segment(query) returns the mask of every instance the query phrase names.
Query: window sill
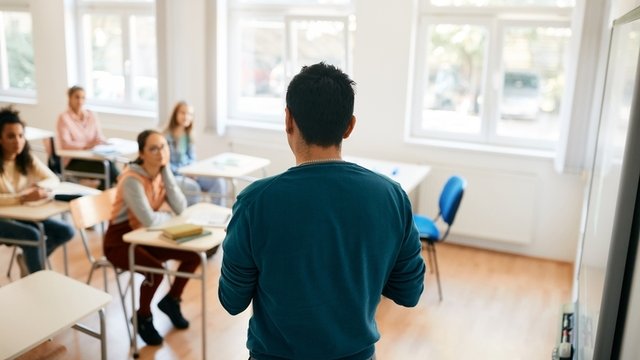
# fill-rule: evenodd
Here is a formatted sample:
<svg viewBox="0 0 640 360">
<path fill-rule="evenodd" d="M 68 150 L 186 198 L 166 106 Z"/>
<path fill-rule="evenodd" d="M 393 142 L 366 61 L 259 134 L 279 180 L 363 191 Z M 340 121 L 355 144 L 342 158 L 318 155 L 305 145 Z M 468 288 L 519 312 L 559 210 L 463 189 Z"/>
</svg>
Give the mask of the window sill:
<svg viewBox="0 0 640 360">
<path fill-rule="evenodd" d="M 86 104 L 88 109 L 96 113 L 102 128 L 104 129 L 120 131 L 131 132 L 136 134 L 145 129 L 152 128 L 156 128 L 158 125 L 158 115 L 156 112 L 147 110 L 131 109 Z"/>
<path fill-rule="evenodd" d="M 87 104 L 87 108 L 97 113 L 100 113 L 116 115 L 130 116 L 150 119 L 151 120 L 156 119 L 158 115 L 157 111 L 149 110 L 132 109 L 115 107 L 95 105 Z"/>
<path fill-rule="evenodd" d="M 427 139 L 423 138 L 409 137 L 405 139 L 406 143 L 411 144 L 429 146 L 440 148 L 478 152 L 482 152 L 490 154 L 509 155 L 513 156 L 526 157 L 545 159 L 555 159 L 555 152 L 551 150 L 546 150 L 495 145 L 481 144 L 466 142 L 446 140 Z"/>
<path fill-rule="evenodd" d="M 260 121 L 255 120 L 233 119 L 227 119 L 225 122 L 225 126 L 227 129 L 234 128 L 245 128 L 259 130 L 265 130 L 282 131 L 284 128 L 284 121 L 280 122 Z"/>
<path fill-rule="evenodd" d="M 0 95 L 0 102 L 10 104 L 34 105 L 37 105 L 37 101 L 36 97 L 25 97 L 6 95 Z"/>
</svg>

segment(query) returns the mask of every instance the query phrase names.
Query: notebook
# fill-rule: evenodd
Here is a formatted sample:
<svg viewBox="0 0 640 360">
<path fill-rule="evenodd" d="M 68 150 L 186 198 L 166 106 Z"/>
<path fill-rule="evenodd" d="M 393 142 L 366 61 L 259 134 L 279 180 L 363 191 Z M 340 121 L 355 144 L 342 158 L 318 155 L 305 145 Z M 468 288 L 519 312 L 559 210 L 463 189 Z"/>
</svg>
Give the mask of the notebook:
<svg viewBox="0 0 640 360">
<path fill-rule="evenodd" d="M 202 226 L 186 223 L 182 224 L 166 227 L 162 229 L 162 234 L 166 237 L 170 239 L 176 240 L 184 238 L 202 234 L 203 230 Z"/>
</svg>

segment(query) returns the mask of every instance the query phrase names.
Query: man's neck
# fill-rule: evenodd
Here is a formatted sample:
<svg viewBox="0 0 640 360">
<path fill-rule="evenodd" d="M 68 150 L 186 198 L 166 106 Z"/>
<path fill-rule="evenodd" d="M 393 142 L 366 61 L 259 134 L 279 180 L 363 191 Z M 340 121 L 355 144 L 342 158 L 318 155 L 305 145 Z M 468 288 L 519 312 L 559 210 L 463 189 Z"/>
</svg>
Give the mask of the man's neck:
<svg viewBox="0 0 640 360">
<path fill-rule="evenodd" d="M 323 147 L 314 145 L 310 145 L 312 146 L 307 146 L 304 150 L 299 152 L 295 154 L 296 160 L 296 164 L 301 164 L 307 162 L 312 162 L 336 160 L 341 160 L 341 148 L 338 146 Z"/>
</svg>

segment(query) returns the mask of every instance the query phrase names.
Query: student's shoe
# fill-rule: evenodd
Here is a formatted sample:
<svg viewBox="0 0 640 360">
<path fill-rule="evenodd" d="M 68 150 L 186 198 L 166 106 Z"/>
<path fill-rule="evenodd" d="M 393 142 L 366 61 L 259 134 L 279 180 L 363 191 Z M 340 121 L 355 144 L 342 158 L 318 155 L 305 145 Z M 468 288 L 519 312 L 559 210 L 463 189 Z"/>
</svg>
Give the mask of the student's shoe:
<svg viewBox="0 0 640 360">
<path fill-rule="evenodd" d="M 189 327 L 189 322 L 183 316 L 181 312 L 180 305 L 180 300 L 174 298 L 168 294 L 158 303 L 158 308 L 162 311 L 169 317 L 175 328 L 180 329 L 185 329 Z"/>
<path fill-rule="evenodd" d="M 158 333 L 153 324 L 153 316 L 143 317 L 138 314 L 138 333 L 145 343 L 152 346 L 158 345 L 162 344 L 163 340 L 162 336 Z M 133 317 L 132 322 L 133 324 Z"/>
<path fill-rule="evenodd" d="M 30 272 L 26 263 L 26 261 L 21 253 L 16 254 L 16 261 L 19 267 L 21 279 L 29 275 L 31 273 Z"/>
</svg>

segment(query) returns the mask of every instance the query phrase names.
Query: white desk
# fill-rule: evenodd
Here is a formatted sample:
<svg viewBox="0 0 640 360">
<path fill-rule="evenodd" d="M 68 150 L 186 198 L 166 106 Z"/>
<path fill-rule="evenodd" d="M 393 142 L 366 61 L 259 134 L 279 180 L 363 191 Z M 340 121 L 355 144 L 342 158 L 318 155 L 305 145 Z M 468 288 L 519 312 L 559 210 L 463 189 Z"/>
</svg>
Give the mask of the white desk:
<svg viewBox="0 0 640 360">
<path fill-rule="evenodd" d="M 206 259 L 205 252 L 215 246 L 221 244 L 226 234 L 225 228 L 219 227 L 205 227 L 205 229 L 211 231 L 210 235 L 179 244 L 162 236 L 160 230 L 152 231 L 145 228 L 141 228 L 128 233 L 123 236 L 124 241 L 130 243 L 129 252 L 129 266 L 132 273 L 136 271 L 147 272 L 197 279 L 201 280 L 202 288 L 202 357 L 206 359 Z M 137 245 L 159 247 L 193 252 L 198 253 L 201 259 L 201 268 L 200 273 L 188 273 L 148 267 L 135 264 L 135 249 Z M 231 215 L 231 209 L 208 203 L 199 203 L 189 207 L 183 213 L 164 224 L 159 228 L 187 222 L 195 222 L 190 219 L 200 218 L 204 214 L 218 214 Z M 137 342 L 137 313 L 133 310 L 133 336 L 134 358 L 138 355 Z M 136 309 L 134 279 L 131 275 L 131 291 L 132 309 Z"/>
<path fill-rule="evenodd" d="M 38 227 L 40 235 L 40 239 L 36 242 L 24 240 L 5 238 L 0 238 L 0 243 L 27 246 L 35 246 L 40 248 L 41 256 L 41 262 L 43 270 L 49 263 L 49 268 L 51 268 L 46 255 L 46 236 L 42 222 L 43 221 L 53 216 L 68 212 L 69 208 L 68 202 L 50 201 L 41 205 L 35 206 L 24 205 L 0 206 L 0 218 L 24 221 L 32 222 Z M 65 249 L 65 269 L 66 267 L 66 247 Z"/>
<path fill-rule="evenodd" d="M 104 174 L 100 174 L 77 171 L 66 170 L 64 166 L 62 168 L 62 175 L 63 179 L 73 176 L 85 177 L 103 179 L 105 182 L 105 188 L 110 188 L 110 178 L 109 161 L 122 162 L 126 163 L 133 159 L 138 153 L 138 145 L 136 141 L 117 138 L 111 138 L 107 140 L 108 144 L 98 145 L 92 149 L 84 150 L 74 150 L 56 149 L 56 153 L 60 158 L 64 158 L 86 160 L 102 162 L 104 167 Z"/>
<path fill-rule="evenodd" d="M 223 178 L 232 183 L 232 192 L 231 197 L 235 199 L 236 191 L 236 185 L 235 180 L 239 179 L 252 180 L 247 176 L 256 171 L 262 170 L 263 176 L 267 175 L 265 169 L 271 162 L 269 159 L 228 152 L 224 152 L 213 157 L 198 161 L 179 169 L 180 173 L 186 176 L 195 177 L 206 177 Z"/>
<path fill-rule="evenodd" d="M 25 128 L 25 134 L 24 134 L 27 141 L 33 141 L 52 138 L 56 135 L 53 131 L 28 126 L 26 127 Z"/>
<path fill-rule="evenodd" d="M 409 196 L 413 197 L 414 210 L 417 209 L 420 185 L 424 182 L 431 169 L 429 166 L 399 162 L 394 162 L 360 157 L 348 156 L 344 156 L 343 159 L 384 175 L 399 183 L 402 188 Z"/>
<path fill-rule="evenodd" d="M 66 329 L 71 327 L 101 340 L 101 351 L 102 359 L 107 359 L 106 328 L 103 307 L 110 302 L 112 297 L 108 294 L 78 281 L 49 270 L 43 270 L 11 283 L 0 288 L 0 309 L 2 309 L 2 320 L 0 324 L 0 359 L 12 359 L 30 350 Z M 100 333 L 96 332 L 76 323 L 83 318 L 98 311 L 100 319 Z"/>
<path fill-rule="evenodd" d="M 0 243 L 28 246 L 35 246 L 40 247 L 42 268 L 45 269 L 48 263 L 48 259 L 46 255 L 46 236 L 42 222 L 51 217 L 68 212 L 69 208 L 68 202 L 56 201 L 49 201 L 37 206 L 27 205 L 0 206 L 0 218 L 32 222 L 38 227 L 40 235 L 40 239 L 36 242 L 24 240 L 5 238 L 0 238 Z M 56 188 L 52 190 L 53 194 L 78 194 L 85 195 L 99 193 L 99 190 L 73 183 L 61 182 Z M 67 262 L 66 244 L 63 243 L 65 274 L 68 273 Z"/>
</svg>

